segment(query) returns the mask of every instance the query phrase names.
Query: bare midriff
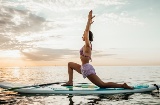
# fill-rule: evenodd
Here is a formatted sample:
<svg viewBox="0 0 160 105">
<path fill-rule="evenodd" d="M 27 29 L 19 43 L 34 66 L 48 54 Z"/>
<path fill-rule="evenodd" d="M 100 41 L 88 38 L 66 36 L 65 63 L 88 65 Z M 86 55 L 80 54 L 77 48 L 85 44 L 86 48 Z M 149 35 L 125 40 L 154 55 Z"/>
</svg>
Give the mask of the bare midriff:
<svg viewBox="0 0 160 105">
<path fill-rule="evenodd" d="M 82 56 L 81 54 L 80 57 L 82 64 L 83 65 L 87 63 L 89 63 L 90 58 Z"/>
</svg>

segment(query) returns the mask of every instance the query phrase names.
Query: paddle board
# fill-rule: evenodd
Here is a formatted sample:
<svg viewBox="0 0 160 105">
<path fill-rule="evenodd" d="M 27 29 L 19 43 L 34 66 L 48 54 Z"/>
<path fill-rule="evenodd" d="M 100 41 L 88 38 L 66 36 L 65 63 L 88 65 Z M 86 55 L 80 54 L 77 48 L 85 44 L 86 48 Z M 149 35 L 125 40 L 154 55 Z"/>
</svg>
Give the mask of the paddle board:
<svg viewBox="0 0 160 105">
<path fill-rule="evenodd" d="M 157 88 L 157 87 L 153 85 L 149 85 L 143 84 L 135 85 L 133 90 L 120 88 L 99 88 L 99 87 L 89 83 L 83 84 L 78 84 L 78 83 L 73 86 L 60 86 L 63 84 L 55 84 L 46 86 L 42 86 L 38 87 L 39 86 L 33 87 L 35 86 L 27 87 L 29 86 L 25 87 L 27 85 L 25 85 L 12 83 L 6 82 L 0 82 L 0 87 L 6 89 L 18 87 L 24 87 L 26 88 L 20 88 L 12 90 L 19 93 L 36 94 L 120 94 L 135 93 L 150 92 L 154 90 L 160 88 L 160 85 L 156 85 L 159 87 Z"/>
</svg>

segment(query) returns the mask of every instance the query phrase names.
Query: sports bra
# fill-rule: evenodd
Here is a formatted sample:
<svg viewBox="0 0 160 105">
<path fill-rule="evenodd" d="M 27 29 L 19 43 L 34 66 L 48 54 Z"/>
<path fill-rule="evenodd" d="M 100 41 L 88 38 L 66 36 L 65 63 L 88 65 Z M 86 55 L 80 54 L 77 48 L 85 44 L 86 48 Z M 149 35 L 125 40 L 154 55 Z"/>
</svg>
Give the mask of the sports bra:
<svg viewBox="0 0 160 105">
<path fill-rule="evenodd" d="M 85 56 L 83 57 L 88 57 L 92 62 L 91 56 L 88 56 L 83 53 L 83 46 L 80 50 L 80 55 Z M 91 51 L 92 49 L 92 44 L 91 46 Z"/>
</svg>

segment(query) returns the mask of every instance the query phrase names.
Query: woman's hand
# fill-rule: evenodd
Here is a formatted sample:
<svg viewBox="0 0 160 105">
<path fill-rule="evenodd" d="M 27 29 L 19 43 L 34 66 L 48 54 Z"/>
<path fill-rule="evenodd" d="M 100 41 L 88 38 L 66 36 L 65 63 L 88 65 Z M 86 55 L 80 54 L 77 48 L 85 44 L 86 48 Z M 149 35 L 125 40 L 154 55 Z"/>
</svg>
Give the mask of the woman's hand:
<svg viewBox="0 0 160 105">
<path fill-rule="evenodd" d="M 88 15 L 88 19 L 85 31 L 88 31 L 89 32 L 91 25 L 94 21 L 91 20 L 96 16 L 92 16 L 92 10 L 91 10 Z"/>
<path fill-rule="evenodd" d="M 88 15 L 88 20 L 91 25 L 94 21 L 91 20 L 96 16 L 92 16 L 92 10 L 91 10 Z"/>
</svg>

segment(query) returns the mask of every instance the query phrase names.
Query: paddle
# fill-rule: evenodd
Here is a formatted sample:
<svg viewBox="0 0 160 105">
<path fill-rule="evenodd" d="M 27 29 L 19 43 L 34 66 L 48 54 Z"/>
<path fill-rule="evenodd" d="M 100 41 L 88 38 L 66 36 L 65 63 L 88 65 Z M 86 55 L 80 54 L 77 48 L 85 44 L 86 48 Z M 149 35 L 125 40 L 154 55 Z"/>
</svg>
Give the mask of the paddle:
<svg viewBox="0 0 160 105">
<path fill-rule="evenodd" d="M 51 85 L 56 84 L 65 83 L 67 82 L 56 82 L 52 83 L 49 83 L 36 85 L 27 86 L 17 87 L 10 88 L 3 90 L 6 91 L 10 91 L 23 88 L 35 87 L 39 87 Z"/>
</svg>

